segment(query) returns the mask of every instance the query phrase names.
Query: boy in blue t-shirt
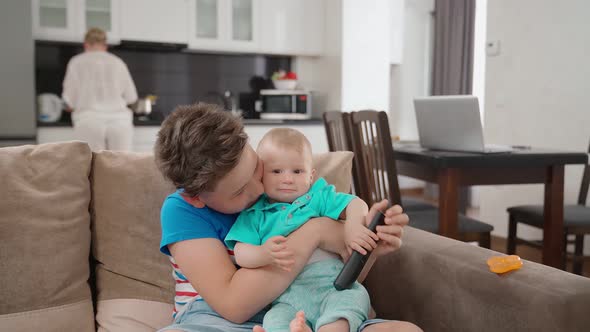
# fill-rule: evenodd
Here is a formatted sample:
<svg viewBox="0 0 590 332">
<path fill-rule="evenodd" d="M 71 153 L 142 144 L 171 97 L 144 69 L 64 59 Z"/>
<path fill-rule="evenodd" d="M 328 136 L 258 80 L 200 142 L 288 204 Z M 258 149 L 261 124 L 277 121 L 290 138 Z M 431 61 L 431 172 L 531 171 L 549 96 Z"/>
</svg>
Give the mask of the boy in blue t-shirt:
<svg viewBox="0 0 590 332">
<path fill-rule="evenodd" d="M 237 264 L 243 267 L 254 268 L 273 264 L 289 270 L 292 261 L 285 237 L 314 217 L 328 217 L 332 219 L 345 219 L 345 241 L 349 248 L 357 248 L 364 253 L 375 248 L 378 237 L 362 224 L 368 209 L 366 203 L 355 196 L 338 192 L 321 177 L 313 183 L 315 171 L 312 167 L 312 157 L 311 144 L 303 134 L 296 130 L 288 128 L 274 128 L 261 139 L 257 152 L 264 164 L 263 183 L 265 194 L 252 206 L 241 213 L 225 238 L 228 248 L 233 249 Z M 346 331 L 355 332 L 367 317 L 370 305 L 369 294 L 357 281 L 349 290 L 337 291 L 332 284 L 343 266 L 340 258 L 318 251 L 285 292 L 273 302 L 272 308 L 265 315 L 263 325 L 267 332 L 286 331 L 290 320 L 299 311 L 303 311 L 314 332 L 324 326 L 332 331 Z"/>
<path fill-rule="evenodd" d="M 271 265 L 253 269 L 239 268 L 234 263 L 233 252 L 226 247 L 223 241 L 239 212 L 253 205 L 263 192 L 262 181 L 263 164 L 249 144 L 241 120 L 215 105 L 198 104 L 177 107 L 162 124 L 155 147 L 155 161 L 162 174 L 179 189 L 165 199 L 161 212 L 162 238 L 159 249 L 170 258 L 176 290 L 174 323 L 161 330 L 170 331 L 220 331 L 229 332 L 248 331 L 263 332 L 262 327 L 256 325 L 262 322 L 266 306 L 283 293 L 303 268 L 317 246 L 332 252 L 344 252 L 343 224 L 328 218 L 313 218 L 289 235 L 286 242 L 290 251 L 290 270 Z M 393 252 L 400 247 L 403 227 L 409 222 L 399 205 L 386 210 L 385 225 L 378 228 L 379 242 L 370 259 Z M 388 331 L 412 332 L 421 330 L 413 325 L 398 321 L 366 320 L 358 330 L 363 332 Z M 298 313 L 289 326 L 291 331 L 303 331 L 306 327 L 304 314 Z M 378 211 L 386 208 L 388 202 L 384 201 L 372 206 L 365 219 L 370 220 Z"/>
</svg>

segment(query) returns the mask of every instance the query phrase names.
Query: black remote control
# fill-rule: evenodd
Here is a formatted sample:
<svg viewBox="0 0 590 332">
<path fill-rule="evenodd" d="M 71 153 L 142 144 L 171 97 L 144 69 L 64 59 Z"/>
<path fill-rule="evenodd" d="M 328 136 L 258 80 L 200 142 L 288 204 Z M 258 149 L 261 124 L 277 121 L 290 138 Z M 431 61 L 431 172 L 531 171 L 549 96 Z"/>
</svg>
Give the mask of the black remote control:
<svg viewBox="0 0 590 332">
<path fill-rule="evenodd" d="M 349 289 L 352 285 L 357 279 L 363 268 L 366 263 L 370 253 L 363 255 L 353 249 L 352 255 L 343 267 L 340 273 L 334 282 L 334 287 L 339 290 Z M 384 224 L 385 215 L 379 211 L 368 226 L 371 231 L 375 232 L 377 226 Z"/>
</svg>

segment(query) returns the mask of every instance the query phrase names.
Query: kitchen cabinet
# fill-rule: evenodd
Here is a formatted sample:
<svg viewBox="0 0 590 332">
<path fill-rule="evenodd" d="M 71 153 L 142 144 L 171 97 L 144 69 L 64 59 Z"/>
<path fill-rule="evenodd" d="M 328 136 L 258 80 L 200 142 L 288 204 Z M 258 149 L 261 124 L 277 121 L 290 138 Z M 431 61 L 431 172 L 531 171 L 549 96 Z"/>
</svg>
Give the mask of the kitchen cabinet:
<svg viewBox="0 0 590 332">
<path fill-rule="evenodd" d="M 33 34 L 35 39 L 66 41 L 75 41 L 78 36 L 79 24 L 77 21 L 80 17 L 76 15 L 78 4 L 76 0 L 33 0 L 32 5 L 32 10 Z"/>
<path fill-rule="evenodd" d="M 259 0 L 261 21 L 259 29 L 260 33 L 259 52 L 263 53 L 297 55 L 322 55 L 324 42 L 325 0 L 300 0 L 296 1 L 288 0 Z"/>
<path fill-rule="evenodd" d="M 189 0 L 188 10 L 189 14 L 188 35 L 188 43 L 189 49 L 211 51 L 244 52 L 256 52 L 258 48 L 259 20 L 259 0 Z"/>
<path fill-rule="evenodd" d="M 146 42 L 166 43 L 187 44 L 188 16 L 188 0 L 122 0 L 120 3 L 121 26 L 120 35 L 121 40 L 126 40 Z"/>
<path fill-rule="evenodd" d="M 84 5 L 83 12 L 81 16 L 81 27 L 82 39 L 84 34 L 89 28 L 96 27 L 102 29 L 107 33 L 107 43 L 112 44 L 118 44 L 120 41 L 119 31 L 120 31 L 119 0 L 85 0 Z"/>
<path fill-rule="evenodd" d="M 88 28 L 93 27 L 101 28 L 107 32 L 107 41 L 110 45 L 119 43 L 119 0 L 32 0 L 32 9 L 33 35 L 36 40 L 43 40 L 73 42 L 82 42 L 84 35 Z"/>
<path fill-rule="evenodd" d="M 254 147 L 256 147 L 264 135 L 273 128 L 285 126 L 299 130 L 314 144 L 313 153 L 323 153 L 329 151 L 324 126 L 321 124 L 297 124 L 293 122 L 273 125 L 267 124 L 245 124 L 244 129 L 249 138 L 249 143 Z M 157 134 L 160 129 L 160 126 L 134 126 L 133 146 L 132 149 L 135 152 L 146 152 L 153 153 L 153 149 L 157 138 Z M 37 132 L 37 140 L 38 144 L 77 140 L 72 127 L 68 126 L 60 127 L 38 127 Z"/>
<path fill-rule="evenodd" d="M 159 126 L 136 126 L 134 129 L 132 152 L 152 152 L 157 138 L 157 134 L 160 128 Z M 74 132 L 74 129 L 70 126 L 65 126 L 61 127 L 55 126 L 57 127 L 38 127 L 37 132 L 37 143 L 40 144 L 78 140 Z"/>
<path fill-rule="evenodd" d="M 160 126 L 137 126 L 134 128 L 133 145 L 133 151 L 138 152 L 153 153 L 155 144 L 157 139 L 157 135 L 160 129 Z"/>
<path fill-rule="evenodd" d="M 37 144 L 53 143 L 57 142 L 77 140 L 76 136 L 75 136 L 73 128 L 69 126 L 62 127 L 37 127 Z"/>
</svg>

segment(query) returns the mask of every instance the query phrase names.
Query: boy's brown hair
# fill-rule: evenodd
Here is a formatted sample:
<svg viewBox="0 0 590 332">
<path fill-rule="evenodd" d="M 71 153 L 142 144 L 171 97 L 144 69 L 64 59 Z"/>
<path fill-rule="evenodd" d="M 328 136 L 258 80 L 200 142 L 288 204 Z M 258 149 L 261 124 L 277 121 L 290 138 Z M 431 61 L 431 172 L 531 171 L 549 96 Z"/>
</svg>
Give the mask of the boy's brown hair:
<svg viewBox="0 0 590 332">
<path fill-rule="evenodd" d="M 219 106 L 213 104 L 197 103 L 199 104 L 178 106 L 167 118 L 163 123 L 158 135 L 154 151 L 156 164 L 164 176 L 172 181 L 177 188 L 182 188 L 185 194 L 193 197 L 207 191 L 213 191 L 218 182 L 222 178 L 238 164 L 243 150 L 248 140 L 241 121 L 230 113 L 225 111 Z"/>
</svg>

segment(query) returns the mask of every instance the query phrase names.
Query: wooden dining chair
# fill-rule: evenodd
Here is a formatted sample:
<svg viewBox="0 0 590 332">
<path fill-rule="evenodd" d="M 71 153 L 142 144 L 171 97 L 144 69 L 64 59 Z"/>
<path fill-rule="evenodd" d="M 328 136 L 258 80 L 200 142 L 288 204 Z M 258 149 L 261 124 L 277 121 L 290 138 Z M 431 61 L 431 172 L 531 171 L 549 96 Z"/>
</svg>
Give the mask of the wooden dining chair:
<svg viewBox="0 0 590 332">
<path fill-rule="evenodd" d="M 350 114 L 345 112 L 335 111 L 328 111 L 323 113 L 323 120 L 328 142 L 329 151 L 351 151 L 352 142 L 349 130 Z M 352 175 L 352 179 L 353 179 L 351 192 L 355 194 L 358 190 L 359 186 L 358 180 L 359 180 L 357 169 L 357 158 L 353 158 Z"/>
<path fill-rule="evenodd" d="M 350 118 L 350 114 L 345 112 L 335 111 L 328 111 L 323 113 L 323 118 L 329 149 L 331 151 L 351 151 L 350 147 L 352 143 L 350 135 L 347 128 Z"/>
<path fill-rule="evenodd" d="M 439 226 L 438 209 L 416 210 L 406 209 L 401 198 L 395 161 L 387 114 L 382 111 L 365 110 L 357 112 L 352 112 L 350 116 L 350 123 L 353 151 L 358 161 L 360 179 L 358 196 L 365 200 L 369 205 L 387 198 L 391 204 L 401 204 L 410 219 L 410 225 L 417 228 L 438 234 Z M 477 241 L 481 247 L 490 248 L 490 236 L 493 226 L 460 214 L 458 220 L 459 235 L 461 240 L 468 241 Z"/>
<path fill-rule="evenodd" d="M 587 164 L 584 168 L 577 204 L 564 206 L 564 225 L 563 234 L 564 238 L 563 255 L 563 268 L 565 271 L 566 265 L 566 260 L 568 255 L 567 248 L 568 243 L 574 243 L 573 264 L 573 273 L 581 275 L 583 268 L 583 262 L 586 257 L 583 255 L 584 237 L 586 234 L 590 234 L 590 207 L 586 204 L 590 183 L 590 165 Z M 544 209 L 543 205 L 520 205 L 507 208 L 509 216 L 509 226 L 507 248 L 507 254 L 515 254 L 517 244 L 522 244 L 542 248 L 543 241 L 531 241 L 517 238 L 517 226 L 519 222 L 531 226 L 542 229 L 544 224 Z M 573 241 L 569 240 L 570 235 L 574 237 Z M 590 155 L 590 144 L 589 142 L 588 152 Z"/>
<path fill-rule="evenodd" d="M 330 151 L 353 151 L 352 146 L 351 122 L 350 113 L 337 111 L 327 111 L 323 115 L 324 124 Z M 436 209 L 436 207 L 422 200 L 410 197 L 403 197 L 401 198 L 404 209 L 409 210 L 423 210 Z M 353 175 L 353 193 L 360 197 L 359 189 L 361 186 L 360 181 L 365 176 L 359 173 L 359 158 L 355 157 L 353 161 L 353 167 L 352 171 Z"/>
</svg>

